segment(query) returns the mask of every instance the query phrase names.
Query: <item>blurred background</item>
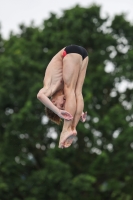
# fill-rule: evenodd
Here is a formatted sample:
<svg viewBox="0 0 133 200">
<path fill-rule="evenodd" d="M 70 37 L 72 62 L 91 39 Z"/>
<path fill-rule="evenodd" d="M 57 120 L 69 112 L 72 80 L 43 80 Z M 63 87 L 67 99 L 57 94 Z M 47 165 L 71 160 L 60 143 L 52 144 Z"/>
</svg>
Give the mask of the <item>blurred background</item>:
<svg viewBox="0 0 133 200">
<path fill-rule="evenodd" d="M 133 200 L 133 115 L 132 111 L 133 101 L 133 73 L 133 11 L 132 13 L 133 3 L 131 0 L 119 0 L 115 1 L 97 0 L 93 1 L 85 0 L 80 1 L 76 0 L 59 1 L 27 0 L 20 1 L 16 0 L 0 0 L 0 200 L 87 200 Z M 43 79 L 47 65 L 51 59 L 60 49 L 70 44 L 75 44 L 80 45 L 87 49 L 90 58 L 83 90 L 85 106 L 84 110 L 88 112 L 87 122 L 83 123 L 79 122 L 77 129 L 78 133 L 75 143 L 67 149 L 59 149 L 58 145 L 60 133 L 62 129 L 62 125 L 58 126 L 51 122 L 45 115 L 44 106 L 37 100 L 36 96 L 39 90 L 43 85 Z"/>
</svg>

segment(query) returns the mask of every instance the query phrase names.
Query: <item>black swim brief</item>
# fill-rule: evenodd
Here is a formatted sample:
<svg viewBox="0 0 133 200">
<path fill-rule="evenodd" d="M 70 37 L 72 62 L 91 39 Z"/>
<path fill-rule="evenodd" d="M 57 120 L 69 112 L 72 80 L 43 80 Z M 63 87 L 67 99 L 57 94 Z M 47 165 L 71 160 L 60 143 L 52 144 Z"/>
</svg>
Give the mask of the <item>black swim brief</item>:
<svg viewBox="0 0 133 200">
<path fill-rule="evenodd" d="M 70 45 L 66 47 L 63 52 L 63 56 L 64 58 L 67 54 L 72 53 L 76 53 L 81 55 L 83 60 L 88 56 L 88 54 L 85 48 L 82 47 L 77 45 Z"/>
</svg>

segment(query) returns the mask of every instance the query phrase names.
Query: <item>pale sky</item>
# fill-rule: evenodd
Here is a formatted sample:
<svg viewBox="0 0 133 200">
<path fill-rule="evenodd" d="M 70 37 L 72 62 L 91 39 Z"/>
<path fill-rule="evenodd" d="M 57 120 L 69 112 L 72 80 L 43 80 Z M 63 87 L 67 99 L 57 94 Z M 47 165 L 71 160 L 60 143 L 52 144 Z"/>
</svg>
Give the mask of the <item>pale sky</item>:
<svg viewBox="0 0 133 200">
<path fill-rule="evenodd" d="M 91 4 L 96 3 L 96 4 L 101 6 L 102 8 L 102 16 L 109 14 L 110 17 L 123 12 L 128 14 L 127 15 L 127 19 L 133 22 L 133 0 L 0 0 L 0 22 L 2 26 L 2 30 L 1 31 L 4 38 L 8 38 L 9 33 L 11 30 L 16 33 L 17 33 L 19 29 L 18 26 L 19 24 L 24 23 L 25 25 L 29 25 L 32 20 L 35 22 L 35 25 L 41 25 L 43 20 L 44 20 L 49 17 L 49 13 L 51 12 L 55 12 L 57 14 L 61 14 L 61 10 L 69 9 L 73 7 L 77 4 L 78 4 L 84 7 L 89 7 Z"/>
</svg>

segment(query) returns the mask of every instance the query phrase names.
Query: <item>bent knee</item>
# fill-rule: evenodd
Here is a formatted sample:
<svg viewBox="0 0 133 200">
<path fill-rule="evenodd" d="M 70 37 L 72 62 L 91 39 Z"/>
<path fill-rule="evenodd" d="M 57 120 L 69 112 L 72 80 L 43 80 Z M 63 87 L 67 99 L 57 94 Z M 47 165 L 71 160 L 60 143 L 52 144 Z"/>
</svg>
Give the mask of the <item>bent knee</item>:
<svg viewBox="0 0 133 200">
<path fill-rule="evenodd" d="M 78 97 L 82 97 L 83 96 L 81 91 L 80 90 L 76 90 L 75 94 L 77 98 Z"/>
<path fill-rule="evenodd" d="M 64 91 L 65 95 L 75 95 L 75 91 L 73 87 L 64 86 Z"/>
</svg>

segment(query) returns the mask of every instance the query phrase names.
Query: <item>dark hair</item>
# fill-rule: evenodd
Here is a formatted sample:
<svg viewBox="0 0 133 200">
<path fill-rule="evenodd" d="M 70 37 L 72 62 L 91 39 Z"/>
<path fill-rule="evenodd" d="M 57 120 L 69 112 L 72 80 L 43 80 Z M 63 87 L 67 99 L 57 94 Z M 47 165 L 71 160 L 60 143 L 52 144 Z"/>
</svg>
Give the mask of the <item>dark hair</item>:
<svg viewBox="0 0 133 200">
<path fill-rule="evenodd" d="M 45 106 L 45 111 L 48 118 L 55 123 L 59 125 L 60 125 L 61 121 L 62 121 L 60 117 L 48 108 L 46 107 Z"/>
</svg>

